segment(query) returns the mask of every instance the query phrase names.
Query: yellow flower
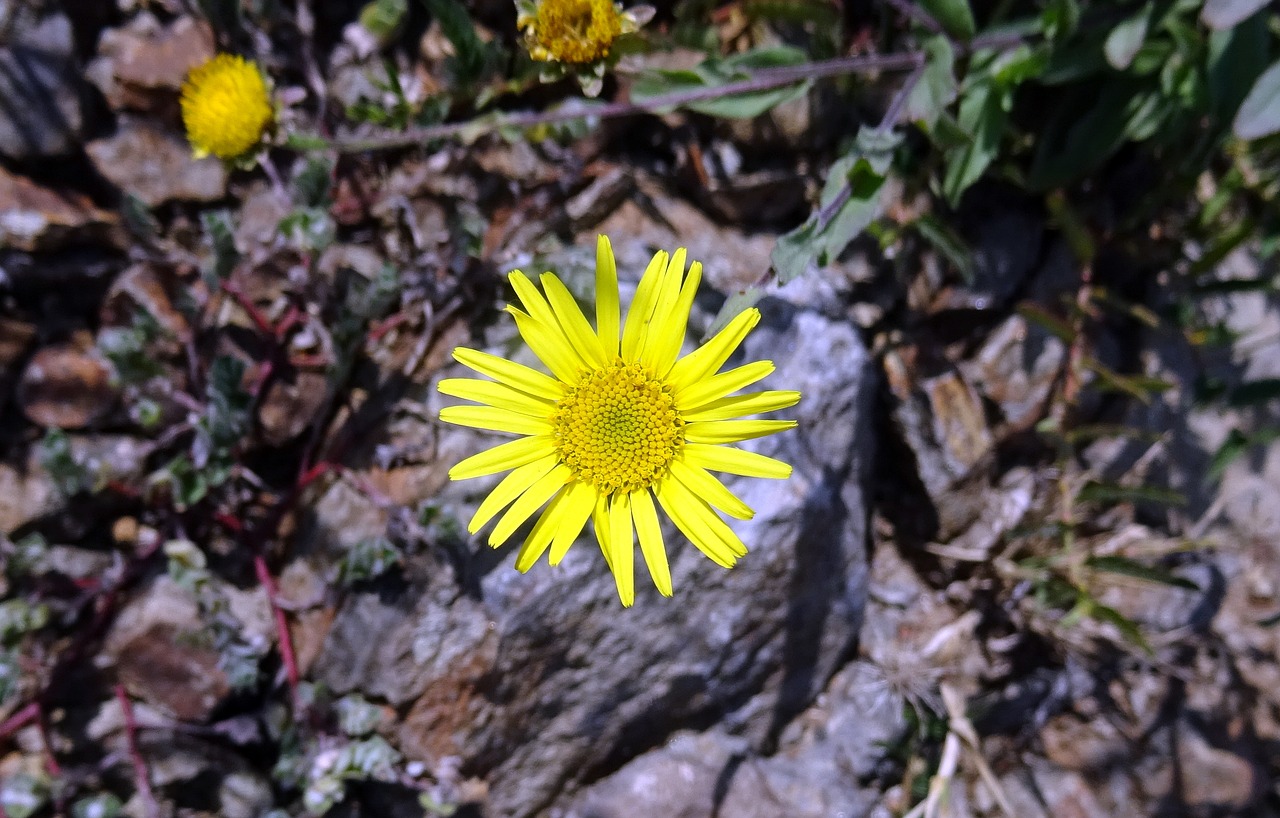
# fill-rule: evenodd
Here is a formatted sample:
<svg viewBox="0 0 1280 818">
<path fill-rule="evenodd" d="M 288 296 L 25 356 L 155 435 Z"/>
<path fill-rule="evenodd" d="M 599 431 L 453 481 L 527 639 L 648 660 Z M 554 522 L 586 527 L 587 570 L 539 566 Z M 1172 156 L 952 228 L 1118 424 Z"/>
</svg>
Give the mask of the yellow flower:
<svg viewBox="0 0 1280 818">
<path fill-rule="evenodd" d="M 598 62 L 608 57 L 611 48 L 617 38 L 638 28 L 638 19 L 613 0 L 537 0 L 536 4 L 527 2 L 521 3 L 517 21 L 518 27 L 525 31 L 529 53 L 536 60 L 582 65 Z"/>
<path fill-rule="evenodd" d="M 197 157 L 211 155 L 230 160 L 243 157 L 259 144 L 275 117 L 265 78 L 257 65 L 235 55 L 219 54 L 191 71 L 182 87 L 181 102 L 182 114 L 189 140 Z"/>
<path fill-rule="evenodd" d="M 797 391 L 768 391 L 731 395 L 773 372 L 773 363 L 763 360 L 715 374 L 761 318 L 754 307 L 741 313 L 701 348 L 679 359 L 689 314 L 701 276 L 701 263 L 693 262 L 685 271 L 686 249 L 657 253 L 644 273 L 623 325 L 615 260 L 607 237 L 598 237 L 594 331 L 565 285 L 551 272 L 541 276 L 542 292 L 518 269 L 508 276 L 524 308 L 507 307 L 524 339 L 552 375 L 479 351 L 459 347 L 453 355 L 459 362 L 494 380 L 445 379 L 439 392 L 481 404 L 446 407 L 439 414 L 444 422 L 522 436 L 464 460 L 448 472 L 452 479 L 466 479 L 512 470 L 480 504 L 468 527 L 473 534 L 505 509 L 488 539 L 491 546 L 501 545 L 539 508 L 547 504 L 518 553 L 516 568 L 525 572 L 550 548 L 549 564 L 559 563 L 590 517 L 624 607 L 634 603 L 634 544 L 636 536 L 650 575 L 661 594 L 672 595 L 672 582 L 654 498 L 683 534 L 710 559 L 728 569 L 747 549 L 716 511 L 747 520 L 755 513 L 709 472 L 769 478 L 788 478 L 792 467 L 773 458 L 725 445 L 794 428 L 792 420 L 742 420 L 736 418 L 791 407 L 801 398 Z"/>
</svg>

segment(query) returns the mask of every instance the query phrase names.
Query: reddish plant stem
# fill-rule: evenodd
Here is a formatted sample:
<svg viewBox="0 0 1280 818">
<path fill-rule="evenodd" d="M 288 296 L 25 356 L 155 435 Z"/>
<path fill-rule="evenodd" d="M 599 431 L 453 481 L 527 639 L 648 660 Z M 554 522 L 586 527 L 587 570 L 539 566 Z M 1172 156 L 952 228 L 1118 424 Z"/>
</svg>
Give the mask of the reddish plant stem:
<svg viewBox="0 0 1280 818">
<path fill-rule="evenodd" d="M 40 705 L 35 701 L 29 703 L 13 714 L 2 723 L 0 723 L 0 739 L 5 739 L 16 733 L 38 718 L 40 714 Z"/>
<path fill-rule="evenodd" d="M 224 279 L 221 284 L 222 291 L 231 297 L 248 315 L 260 333 L 268 337 L 275 337 L 275 329 L 272 324 L 251 300 L 242 292 L 228 281 Z"/>
<path fill-rule="evenodd" d="M 37 715 L 36 723 L 45 752 L 45 767 L 50 776 L 56 778 L 61 776 L 62 770 L 54 755 L 52 743 L 44 713 L 44 709 L 36 702 Z"/>
<path fill-rule="evenodd" d="M 147 818 L 159 818 L 160 810 L 150 783 L 149 769 L 137 743 L 138 728 L 131 702 L 123 686 L 118 683 L 115 687 L 115 694 L 120 705 L 124 720 L 128 750 L 134 768 L 137 790 Z"/>
<path fill-rule="evenodd" d="M 298 691 L 300 676 L 285 612 L 280 606 L 278 598 L 278 588 L 262 553 L 257 551 L 254 555 L 254 565 L 259 581 L 265 590 L 273 613 L 282 659 L 286 673 L 286 677 L 296 709 L 298 703 Z"/>
</svg>

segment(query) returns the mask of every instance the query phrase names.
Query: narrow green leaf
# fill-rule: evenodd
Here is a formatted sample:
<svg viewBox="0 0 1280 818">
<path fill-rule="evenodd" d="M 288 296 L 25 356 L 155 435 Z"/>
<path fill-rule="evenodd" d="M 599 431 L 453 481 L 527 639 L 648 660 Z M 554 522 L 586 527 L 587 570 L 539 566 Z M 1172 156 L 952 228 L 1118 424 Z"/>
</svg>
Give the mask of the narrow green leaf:
<svg viewBox="0 0 1280 818">
<path fill-rule="evenodd" d="M 936 20 L 950 35 L 963 39 L 972 38 L 976 32 L 976 26 L 972 11 L 967 0 L 919 0 L 919 5 Z"/>
<path fill-rule="evenodd" d="M 1137 624 L 1113 608 L 1099 603 L 1094 602 L 1090 613 L 1097 620 L 1110 623 L 1118 629 L 1124 637 L 1149 655 L 1155 655 L 1152 647 L 1139 628 Z"/>
<path fill-rule="evenodd" d="M 1276 62 L 1259 77 L 1245 98 L 1236 115 L 1233 125 L 1233 131 L 1238 138 L 1249 140 L 1280 132 L 1280 62 Z"/>
<path fill-rule="evenodd" d="M 1038 305 L 1028 302 L 1022 302 L 1016 306 L 1017 313 L 1029 321 L 1039 326 L 1060 339 L 1068 343 L 1072 343 L 1076 336 L 1075 330 L 1065 321 L 1049 313 Z"/>
<path fill-rule="evenodd" d="M 1186 500 L 1183 494 L 1171 489 L 1149 485 L 1125 486 L 1109 482 L 1090 481 L 1077 493 L 1076 501 L 1081 503 L 1096 502 L 1108 503 L 1113 502 L 1146 502 L 1177 506 L 1184 505 Z"/>
<path fill-rule="evenodd" d="M 1269 0 L 1206 0 L 1201 12 L 1201 20 L 1210 28 L 1216 30 L 1230 29 L 1268 5 Z"/>
<path fill-rule="evenodd" d="M 929 214 L 925 214 L 910 224 L 930 245 L 947 259 L 965 281 L 971 281 L 973 276 L 974 262 L 971 250 L 957 232 L 943 221 Z"/>
<path fill-rule="evenodd" d="M 1121 22 L 1109 34 L 1104 44 L 1104 52 L 1109 64 L 1117 70 L 1123 70 L 1129 67 L 1145 40 L 1150 22 L 1152 7 L 1151 3 L 1147 3 L 1136 14 Z"/>
<path fill-rule="evenodd" d="M 1087 559 L 1085 565 L 1099 571 L 1126 576 L 1146 581 L 1194 591 L 1201 590 L 1197 584 L 1183 577 L 1177 576 L 1166 570 L 1147 565 L 1123 556 L 1098 556 Z"/>
<path fill-rule="evenodd" d="M 922 48 L 926 56 L 925 70 L 907 98 L 906 111 L 908 119 L 920 125 L 925 131 L 932 131 L 940 116 L 957 97 L 957 88 L 954 67 L 954 50 L 946 36 L 938 35 L 925 41 Z"/>
<path fill-rule="evenodd" d="M 765 293 L 762 289 L 754 286 L 745 290 L 731 295 L 726 299 L 721 308 L 703 335 L 703 341 L 709 339 L 726 326 L 732 319 L 745 310 L 755 305 Z"/>
</svg>

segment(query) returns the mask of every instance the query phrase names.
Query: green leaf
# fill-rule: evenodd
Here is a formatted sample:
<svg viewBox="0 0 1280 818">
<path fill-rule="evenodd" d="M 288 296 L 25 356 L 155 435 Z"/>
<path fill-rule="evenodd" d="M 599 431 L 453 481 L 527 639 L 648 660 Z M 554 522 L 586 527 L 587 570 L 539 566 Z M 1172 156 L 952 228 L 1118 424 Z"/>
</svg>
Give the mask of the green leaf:
<svg viewBox="0 0 1280 818">
<path fill-rule="evenodd" d="M 976 32 L 976 24 L 971 10 L 967 0 L 919 0 L 919 5 L 936 20 L 950 35 L 963 39 L 971 39 Z"/>
<path fill-rule="evenodd" d="M 1123 556 L 1097 556 L 1086 559 L 1086 566 L 1101 571 L 1135 578 L 1151 582 L 1194 591 L 1201 590 L 1197 584 L 1185 578 L 1180 577 L 1160 568 L 1152 567 Z"/>
<path fill-rule="evenodd" d="M 965 281 L 971 281 L 975 267 L 971 250 L 957 232 L 945 222 L 927 213 L 910 224 L 930 245 L 947 259 Z"/>
<path fill-rule="evenodd" d="M 1235 26 L 1268 5 L 1269 0 L 1206 0 L 1201 12 L 1200 18 L 1207 26 L 1215 31 L 1229 29 Z"/>
<path fill-rule="evenodd" d="M 374 0 L 362 8 L 359 14 L 359 23 L 381 43 L 386 44 L 397 35 L 408 11 L 408 0 Z"/>
<path fill-rule="evenodd" d="M 908 97 L 906 104 L 906 111 L 908 119 L 921 125 L 924 130 L 931 131 L 941 115 L 956 98 L 957 90 L 954 68 L 954 50 L 947 38 L 939 35 L 925 41 L 922 48 L 927 57 L 924 72 Z"/>
<path fill-rule="evenodd" d="M 455 55 L 451 62 L 458 79 L 465 83 L 477 80 L 485 70 L 487 59 L 487 50 L 485 44 L 479 37 L 465 6 L 457 0 L 423 0 L 424 4 L 433 17 L 439 22 L 443 34 L 454 47 Z"/>
<path fill-rule="evenodd" d="M 1016 312 L 1024 318 L 1042 328 L 1067 343 L 1073 343 L 1076 336 L 1075 330 L 1064 320 L 1051 314 L 1041 307 L 1030 302 L 1022 302 L 1016 306 Z"/>
<path fill-rule="evenodd" d="M 206 263 L 203 271 L 206 282 L 216 287 L 218 281 L 228 278 L 241 258 L 235 246 L 234 226 L 228 210 L 202 211 L 200 218 L 202 227 L 210 242 L 212 258 Z"/>
<path fill-rule="evenodd" d="M 1238 138 L 1250 140 L 1280 132 L 1280 62 L 1275 62 L 1256 81 L 1240 106 L 1233 123 L 1233 131 Z"/>
<path fill-rule="evenodd" d="M 1152 7 L 1151 3 L 1146 3 L 1138 13 L 1123 21 L 1110 32 L 1104 44 L 1104 52 L 1109 64 L 1117 70 L 1123 70 L 1129 67 L 1145 40 L 1150 22 Z"/>
<path fill-rule="evenodd" d="M 753 50 L 727 58 L 712 58 L 690 70 L 663 70 L 646 72 L 637 77 L 631 89 L 632 102 L 644 103 L 671 94 L 705 88 L 711 89 L 731 83 L 749 80 L 757 70 L 802 64 L 808 58 L 802 50 L 787 45 Z M 792 85 L 760 91 L 722 96 L 686 103 L 683 107 L 710 116 L 729 118 L 754 118 L 781 104 L 804 95 L 810 86 L 810 81 L 804 80 Z"/>
<path fill-rule="evenodd" d="M 1137 624 L 1113 608 L 1096 602 L 1091 602 L 1089 614 L 1094 618 L 1100 621 L 1109 623 L 1116 627 L 1124 637 L 1149 655 L 1155 654 L 1152 647 L 1140 630 Z"/>
<path fill-rule="evenodd" d="M 1213 31 L 1208 38 L 1206 77 L 1210 107 L 1218 122 L 1225 124 L 1234 118 L 1248 91 L 1266 68 L 1268 55 L 1269 37 L 1265 15 L 1257 15 L 1229 29 Z"/>
<path fill-rule="evenodd" d="M 1042 32 L 1048 40 L 1062 40 L 1074 33 L 1079 23 L 1081 12 L 1078 0 L 1049 0 L 1041 14 L 1039 23 Z"/>
<path fill-rule="evenodd" d="M 762 289 L 754 286 L 745 290 L 731 295 L 727 298 L 719 311 L 703 335 L 703 341 L 709 339 L 726 326 L 732 319 L 745 310 L 755 305 L 765 293 Z"/>
<path fill-rule="evenodd" d="M 864 127 L 859 133 L 854 148 L 831 165 L 818 208 L 802 225 L 779 238 L 771 257 L 780 282 L 785 283 L 801 275 L 815 258 L 820 266 L 835 259 L 879 214 L 884 180 L 900 137 L 895 134 Z"/>
<path fill-rule="evenodd" d="M 971 144 L 947 153 L 942 192 L 950 205 L 956 208 L 963 193 L 979 179 L 997 155 L 1000 141 L 1008 119 L 1008 114 L 1000 91 L 987 81 L 966 93 L 960 104 L 958 121 L 961 127 L 971 138 Z"/>
<path fill-rule="evenodd" d="M 1183 494 L 1174 490 L 1161 487 L 1144 485 L 1132 486 L 1124 486 L 1110 482 L 1090 481 L 1077 492 L 1076 501 L 1081 503 L 1096 502 L 1104 503 L 1121 502 L 1145 502 L 1178 506 L 1185 504 L 1186 500 Z"/>
<path fill-rule="evenodd" d="M 1095 87 L 1073 88 L 1057 107 L 1057 112 L 1044 127 L 1027 181 L 1033 189 L 1044 190 L 1064 185 L 1097 168 L 1135 134 L 1157 128 L 1161 121 L 1158 116 L 1162 100 L 1159 89 L 1148 79 L 1121 77 L 1105 83 L 1100 91 Z"/>
</svg>

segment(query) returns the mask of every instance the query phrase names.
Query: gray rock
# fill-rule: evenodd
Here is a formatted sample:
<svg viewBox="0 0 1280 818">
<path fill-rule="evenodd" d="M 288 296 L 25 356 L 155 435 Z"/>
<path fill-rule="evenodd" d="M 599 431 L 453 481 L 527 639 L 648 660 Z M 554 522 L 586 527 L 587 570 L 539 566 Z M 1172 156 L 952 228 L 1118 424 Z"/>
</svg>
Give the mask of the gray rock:
<svg viewBox="0 0 1280 818">
<path fill-rule="evenodd" d="M 763 302 L 764 322 L 747 342 L 743 360 L 771 358 L 779 369 L 764 385 L 799 389 L 807 396 L 791 414 L 801 421 L 798 431 L 764 439 L 756 449 L 794 464 L 795 472 L 787 482 L 731 481 L 727 485 L 758 512 L 755 519 L 736 528 L 752 552 L 730 572 L 714 566 L 673 532 L 667 532 L 676 597 L 663 600 L 652 587 L 640 590 L 634 610 L 620 612 L 612 579 L 589 542 L 580 543 L 558 573 L 541 566 L 523 577 L 504 565 L 487 576 L 482 590 L 497 619 L 498 645 L 490 693 L 476 734 L 469 742 L 483 767 L 492 765 L 490 803 L 496 815 L 531 815 L 602 767 L 632 756 L 692 722 L 723 711 L 756 746 L 768 744 L 821 690 L 856 636 L 865 596 L 865 516 L 861 480 L 871 450 L 864 402 L 869 396 L 866 353 L 852 327 L 775 300 Z"/>
<path fill-rule="evenodd" d="M 870 663 L 858 662 L 847 667 L 834 677 L 819 703 L 797 718 L 776 755 L 761 756 L 744 737 L 732 736 L 717 728 L 703 734 L 680 733 L 663 747 L 639 757 L 615 773 L 588 787 L 567 807 L 563 818 L 621 818 L 637 814 L 706 818 L 717 816 L 824 818 L 835 815 L 865 816 L 878 796 L 875 790 L 862 789 L 857 782 L 871 775 L 883 754 L 883 744 L 892 740 L 903 727 L 901 699 L 887 689 L 883 678 Z"/>
<path fill-rule="evenodd" d="M 15 11 L 18 17 L 7 47 L 0 48 L 0 155 L 16 161 L 70 154 L 79 143 L 82 129 L 82 81 L 75 61 L 73 36 L 70 22 L 64 14 L 54 13 L 38 21 Z"/>
<path fill-rule="evenodd" d="M 119 129 L 110 137 L 89 143 L 86 149 L 95 166 L 102 175 L 122 190 L 135 196 L 145 204 L 153 208 L 168 201 L 216 201 L 225 195 L 227 173 L 222 163 L 215 158 L 195 159 L 187 142 L 181 137 L 149 121 L 122 117 Z"/>
<path fill-rule="evenodd" d="M 864 473 L 873 449 L 866 405 L 871 395 L 868 356 L 851 324 L 775 299 L 763 301 L 764 321 L 729 364 L 769 357 L 778 367 L 764 388 L 800 388 L 805 399 L 787 414 L 800 420 L 800 429 L 744 445 L 794 464 L 789 481 L 727 480 L 729 487 L 758 512 L 754 520 L 733 525 L 752 551 L 730 572 L 713 565 L 668 525 L 666 536 L 677 597 L 662 598 L 638 568 L 636 607 L 621 610 L 614 583 L 589 532 L 556 570 L 541 564 L 525 575 L 512 570 L 515 541 L 496 553 L 480 545 L 427 568 L 417 559 L 406 570 L 405 585 L 351 599 L 338 618 L 317 666 L 324 681 L 338 691 L 358 688 L 394 703 L 413 701 L 398 739 L 407 756 L 430 763 L 452 754 L 490 782 L 488 806 L 494 816 L 537 815 L 592 778 L 660 744 L 681 730 L 724 713 L 746 747 L 771 747 L 794 716 L 809 706 L 847 655 L 860 625 L 866 587 Z M 436 501 L 447 512 L 464 519 L 493 483 L 472 481 L 449 485 Z M 493 444 L 492 439 L 461 429 L 441 429 L 435 452 L 450 461 Z M 314 536 L 342 540 L 321 523 Z"/>
</svg>

